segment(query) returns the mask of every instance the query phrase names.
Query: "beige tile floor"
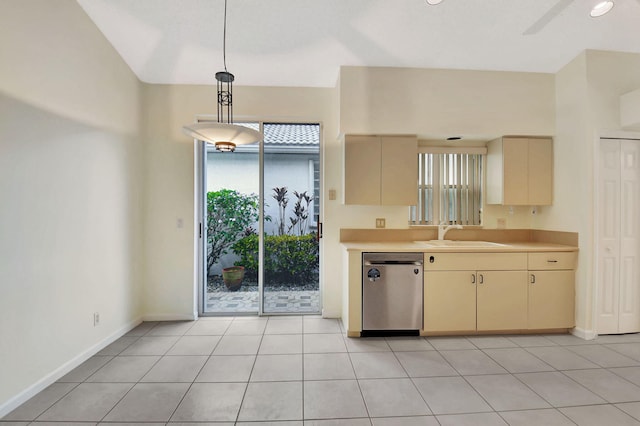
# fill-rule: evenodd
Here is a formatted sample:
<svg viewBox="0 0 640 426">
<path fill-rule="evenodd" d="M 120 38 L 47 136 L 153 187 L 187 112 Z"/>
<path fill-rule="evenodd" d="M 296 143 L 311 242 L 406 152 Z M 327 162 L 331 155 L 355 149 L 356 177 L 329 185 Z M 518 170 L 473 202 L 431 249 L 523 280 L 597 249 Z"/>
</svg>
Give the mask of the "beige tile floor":
<svg viewBox="0 0 640 426">
<path fill-rule="evenodd" d="M 640 335 L 602 336 L 591 342 L 568 335 L 346 339 L 339 321 L 310 316 L 289 317 L 249 317 L 205 318 L 189 322 L 143 323 L 30 400 L 0 420 L 0 425 L 251 425 L 314 426 L 471 425 L 640 425 Z"/>
</svg>

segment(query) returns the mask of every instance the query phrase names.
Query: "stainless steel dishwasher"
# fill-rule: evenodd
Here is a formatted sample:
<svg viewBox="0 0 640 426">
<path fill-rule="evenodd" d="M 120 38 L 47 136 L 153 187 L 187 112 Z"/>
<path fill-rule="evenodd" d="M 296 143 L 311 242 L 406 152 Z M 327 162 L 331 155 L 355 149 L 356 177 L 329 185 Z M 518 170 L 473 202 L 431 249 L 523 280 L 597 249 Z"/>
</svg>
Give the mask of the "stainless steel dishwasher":
<svg viewBox="0 0 640 426">
<path fill-rule="evenodd" d="M 397 252 L 395 253 L 363 253 L 362 263 L 363 267 L 362 298 L 362 336 L 398 334 L 410 335 L 417 334 L 423 326 L 423 253 L 407 253 Z"/>
</svg>

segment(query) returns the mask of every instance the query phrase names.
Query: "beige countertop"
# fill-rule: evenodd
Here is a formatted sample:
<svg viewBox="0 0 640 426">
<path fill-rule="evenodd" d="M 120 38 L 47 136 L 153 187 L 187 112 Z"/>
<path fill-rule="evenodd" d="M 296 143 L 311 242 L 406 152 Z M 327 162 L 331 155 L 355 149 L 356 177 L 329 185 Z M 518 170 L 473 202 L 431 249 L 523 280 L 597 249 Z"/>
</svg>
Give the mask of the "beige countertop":
<svg viewBox="0 0 640 426">
<path fill-rule="evenodd" d="M 341 244 L 349 251 L 376 252 L 416 252 L 463 253 L 486 252 L 504 253 L 525 252 L 557 252 L 578 251 L 578 247 L 566 245 L 537 242 L 512 242 L 498 243 L 485 247 L 457 245 L 445 246 L 430 245 L 428 241 L 408 241 L 404 242 L 346 242 Z M 464 244 L 463 242 L 457 243 L 453 244 Z"/>
</svg>

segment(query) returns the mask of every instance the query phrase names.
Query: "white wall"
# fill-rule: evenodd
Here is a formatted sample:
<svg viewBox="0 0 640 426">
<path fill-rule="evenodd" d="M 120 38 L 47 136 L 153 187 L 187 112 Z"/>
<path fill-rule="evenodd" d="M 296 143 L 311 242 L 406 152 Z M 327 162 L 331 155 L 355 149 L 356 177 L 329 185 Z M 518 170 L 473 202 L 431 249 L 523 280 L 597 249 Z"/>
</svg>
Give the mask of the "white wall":
<svg viewBox="0 0 640 426">
<path fill-rule="evenodd" d="M 193 141 L 182 133 L 181 126 L 195 121 L 196 115 L 215 113 L 215 85 L 209 86 L 144 85 L 144 113 L 145 131 L 149 139 L 146 174 L 145 209 L 145 235 L 144 250 L 146 254 L 145 273 L 145 317 L 150 319 L 187 318 L 194 315 L 194 286 L 196 275 L 193 265 L 195 258 L 193 239 L 195 234 L 194 207 L 194 156 Z M 333 89 L 248 87 L 236 86 L 234 90 L 234 117 L 237 121 L 248 120 L 265 120 L 299 122 L 319 122 L 323 124 L 324 150 L 336 140 L 337 128 L 334 118 Z M 340 282 L 323 280 L 325 287 L 323 303 L 338 314 L 341 305 Z M 179 229 L 176 225 L 179 218 L 184 220 L 184 227 Z M 337 242 L 338 230 L 329 231 Z M 327 251 L 325 238 L 320 249 Z M 337 160 L 325 157 L 325 163 Z M 331 216 L 326 214 L 327 222 Z M 241 84 L 239 76 L 237 83 Z"/>
<path fill-rule="evenodd" d="M 194 121 L 196 115 L 215 111 L 215 90 L 212 86 L 172 86 L 141 84 L 74 0 L 3 0 L 0 22 L 0 158 L 0 301 L 0 412 L 57 374 L 144 315 L 149 319 L 186 318 L 194 316 L 194 143 L 181 133 L 181 126 Z M 507 207 L 486 207 L 484 224 L 492 228 L 497 217 L 507 217 L 508 228 L 529 227 L 580 232 L 581 250 L 578 277 L 578 326 L 592 329 L 592 259 L 593 144 L 601 130 L 619 128 L 618 96 L 640 88 L 640 56 L 607 52 L 585 52 L 555 76 L 547 74 L 347 67 L 342 69 L 336 89 L 237 87 L 233 102 L 236 119 L 323 122 L 323 206 L 324 234 L 321 251 L 324 314 L 335 317 L 341 314 L 343 268 L 339 242 L 339 228 L 373 228 L 375 217 L 386 217 L 389 228 L 407 228 L 407 207 L 342 206 L 343 153 L 339 133 L 412 133 L 429 140 L 458 135 L 489 139 L 506 134 L 555 135 L 554 205 L 531 217 L 527 208 L 516 209 L 511 217 Z M 92 313 L 101 313 L 101 326 L 93 328 Z M 328 200 L 329 189 L 337 190 L 337 200 Z"/>
<path fill-rule="evenodd" d="M 586 63 L 586 54 L 582 53 L 556 74 L 556 129 L 554 143 L 554 189 L 553 205 L 542 209 L 534 221 L 534 227 L 538 229 L 559 230 L 579 233 L 579 254 L 578 269 L 576 273 L 576 326 L 582 330 L 590 330 L 592 326 L 590 319 L 591 291 L 589 267 L 591 254 L 591 239 L 590 235 L 591 213 L 592 172 L 590 166 L 592 160 L 591 149 L 592 128 L 589 120 Z"/>
<path fill-rule="evenodd" d="M 640 88 L 640 55 L 614 52 L 587 51 L 582 53 L 556 74 L 557 94 L 556 98 L 557 124 L 554 151 L 555 162 L 554 173 L 554 205 L 541 212 L 534 222 L 534 227 L 541 229 L 559 229 L 579 233 L 580 251 L 577 278 L 576 320 L 578 328 L 588 334 L 598 330 L 594 320 L 595 286 L 593 248 L 595 243 L 594 228 L 594 154 L 597 141 L 601 135 L 621 130 L 619 100 L 621 95 Z"/>
<path fill-rule="evenodd" d="M 141 315 L 139 294 L 140 186 L 139 82 L 74 0 L 3 0 L 0 16 L 0 187 L 0 348 L 0 416 L 40 388 L 46 381 L 55 379 L 102 343 L 131 326 Z M 101 325 L 93 327 L 93 312 L 100 312 Z"/>
<path fill-rule="evenodd" d="M 345 206 L 341 204 L 343 169 L 343 153 L 336 120 L 341 119 L 341 133 L 413 133 L 428 139 L 448 136 L 452 133 L 489 139 L 505 134 L 553 135 L 555 126 L 554 77 L 546 74 L 346 67 L 342 69 L 338 89 L 235 87 L 234 110 L 237 119 L 268 119 L 288 121 L 319 121 L 323 123 L 323 236 L 321 252 L 321 278 L 324 285 L 323 300 L 325 315 L 340 316 L 342 302 L 341 275 L 342 263 L 339 240 L 339 228 L 373 228 L 377 217 L 386 217 L 388 228 L 407 228 L 408 213 L 407 207 Z M 215 108 L 215 90 L 213 86 L 179 86 L 145 85 L 145 121 L 150 143 L 147 172 L 145 252 L 147 256 L 146 273 L 145 312 L 149 318 L 171 318 L 191 315 L 193 311 L 194 258 L 192 237 L 194 233 L 193 178 L 193 145 L 181 132 L 181 126 L 194 120 L 197 114 L 212 114 Z M 526 209 L 515 209 L 514 215 L 509 215 L 508 207 L 487 207 L 488 227 L 496 223 L 496 217 L 506 217 L 509 228 L 528 227 L 531 220 Z M 329 189 L 337 190 L 337 200 L 328 200 Z M 176 220 L 184 219 L 184 228 L 176 228 Z"/>
</svg>

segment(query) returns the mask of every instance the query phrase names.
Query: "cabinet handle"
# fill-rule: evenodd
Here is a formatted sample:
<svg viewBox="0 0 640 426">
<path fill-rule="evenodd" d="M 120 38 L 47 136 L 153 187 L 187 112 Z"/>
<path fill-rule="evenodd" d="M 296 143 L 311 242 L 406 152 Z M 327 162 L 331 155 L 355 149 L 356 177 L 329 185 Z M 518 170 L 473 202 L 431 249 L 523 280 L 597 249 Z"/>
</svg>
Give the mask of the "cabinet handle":
<svg viewBox="0 0 640 426">
<path fill-rule="evenodd" d="M 483 284 L 483 274 L 479 274 L 479 284 Z"/>
<path fill-rule="evenodd" d="M 536 282 L 535 275 L 533 274 L 531 274 L 531 281 L 530 281 L 533 285 Z"/>
<path fill-rule="evenodd" d="M 476 283 L 476 278 L 475 274 L 472 274 L 471 277 L 471 283 L 474 284 Z"/>
<path fill-rule="evenodd" d="M 559 261 L 555 260 L 547 260 L 548 263 L 556 263 Z"/>
</svg>

